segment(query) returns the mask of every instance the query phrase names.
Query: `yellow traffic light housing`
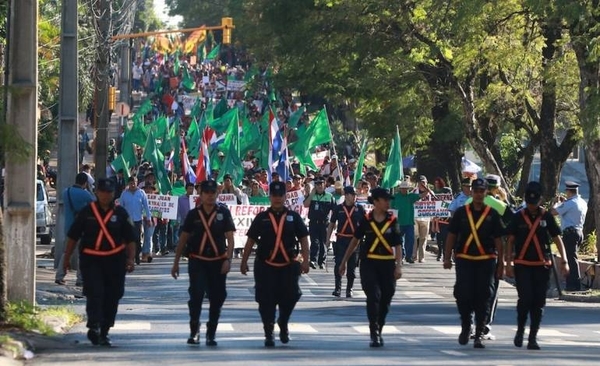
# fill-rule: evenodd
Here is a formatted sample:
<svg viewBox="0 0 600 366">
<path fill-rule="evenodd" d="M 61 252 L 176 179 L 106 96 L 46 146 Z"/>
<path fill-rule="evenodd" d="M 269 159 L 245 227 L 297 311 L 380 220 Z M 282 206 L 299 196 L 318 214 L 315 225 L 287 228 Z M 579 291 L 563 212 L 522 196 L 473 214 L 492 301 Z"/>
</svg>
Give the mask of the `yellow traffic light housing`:
<svg viewBox="0 0 600 366">
<path fill-rule="evenodd" d="M 232 30 L 234 27 L 233 22 L 233 18 L 229 17 L 225 17 L 223 18 L 222 19 L 221 26 L 223 29 L 223 37 L 222 42 L 225 46 L 231 44 L 231 34 Z"/>
<path fill-rule="evenodd" d="M 109 87 L 108 92 L 108 108 L 111 113 L 115 110 L 116 102 L 116 87 Z"/>
</svg>

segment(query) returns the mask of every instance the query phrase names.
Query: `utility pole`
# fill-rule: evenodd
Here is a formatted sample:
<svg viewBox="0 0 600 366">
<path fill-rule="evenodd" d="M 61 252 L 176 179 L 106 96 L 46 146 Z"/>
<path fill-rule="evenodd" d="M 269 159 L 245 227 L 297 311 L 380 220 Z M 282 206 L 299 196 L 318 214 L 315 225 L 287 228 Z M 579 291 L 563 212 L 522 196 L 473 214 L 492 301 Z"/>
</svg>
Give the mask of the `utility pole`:
<svg viewBox="0 0 600 366">
<path fill-rule="evenodd" d="M 78 28 L 77 0 L 62 0 L 61 58 L 60 69 L 59 124 L 58 150 L 57 215 L 57 220 L 55 228 L 55 245 L 54 268 L 58 267 L 61 256 L 65 249 L 64 210 L 64 204 L 61 193 L 74 182 L 76 174 L 79 170 L 78 163 L 78 144 L 77 140 L 78 122 Z"/>
<path fill-rule="evenodd" d="M 11 125 L 31 148 L 30 154 L 26 159 L 17 161 L 10 154 L 6 155 L 5 207 L 4 240 L 6 247 L 6 257 L 0 260 L 6 260 L 7 268 L 7 293 L 9 301 L 22 301 L 35 302 L 35 252 L 36 238 L 35 225 L 36 211 L 35 207 L 37 193 L 36 184 L 38 101 L 38 66 L 37 62 L 38 36 L 38 0 L 10 0 L 11 13 L 9 13 L 10 25 L 8 43 L 10 48 L 8 64 L 8 84 L 7 124 Z"/>
<path fill-rule="evenodd" d="M 108 128 L 110 115 L 108 99 L 110 64 L 111 34 L 112 25 L 111 20 L 112 15 L 111 0 L 97 0 L 92 5 L 94 13 L 99 16 L 97 23 L 98 49 L 96 62 L 95 79 L 95 123 L 94 125 L 96 130 L 95 139 L 95 178 L 106 177 L 107 160 Z"/>
</svg>

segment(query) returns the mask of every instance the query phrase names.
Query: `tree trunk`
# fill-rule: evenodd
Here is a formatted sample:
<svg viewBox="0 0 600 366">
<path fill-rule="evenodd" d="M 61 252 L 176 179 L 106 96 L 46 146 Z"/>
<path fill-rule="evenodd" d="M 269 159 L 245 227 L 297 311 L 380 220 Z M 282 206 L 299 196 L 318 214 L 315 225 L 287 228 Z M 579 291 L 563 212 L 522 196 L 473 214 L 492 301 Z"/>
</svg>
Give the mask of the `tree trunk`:
<svg viewBox="0 0 600 366">
<path fill-rule="evenodd" d="M 3 212 L 0 208 L 0 324 L 6 320 L 6 308 L 8 300 L 7 299 L 7 285 L 6 278 L 7 280 L 6 263 L 6 257 L 4 241 L 3 230 Z"/>
</svg>

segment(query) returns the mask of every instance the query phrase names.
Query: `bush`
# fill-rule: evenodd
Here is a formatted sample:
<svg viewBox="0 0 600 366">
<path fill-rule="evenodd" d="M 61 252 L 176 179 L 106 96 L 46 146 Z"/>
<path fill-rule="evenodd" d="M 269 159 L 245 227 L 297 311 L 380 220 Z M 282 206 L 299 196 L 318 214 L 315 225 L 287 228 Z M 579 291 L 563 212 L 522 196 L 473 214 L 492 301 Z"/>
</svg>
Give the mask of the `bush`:
<svg viewBox="0 0 600 366">
<path fill-rule="evenodd" d="M 596 246 L 597 238 L 596 231 L 594 230 L 583 240 L 582 244 L 579 249 L 579 253 L 586 255 L 595 256 L 596 256 L 596 250 L 597 250 Z"/>
</svg>

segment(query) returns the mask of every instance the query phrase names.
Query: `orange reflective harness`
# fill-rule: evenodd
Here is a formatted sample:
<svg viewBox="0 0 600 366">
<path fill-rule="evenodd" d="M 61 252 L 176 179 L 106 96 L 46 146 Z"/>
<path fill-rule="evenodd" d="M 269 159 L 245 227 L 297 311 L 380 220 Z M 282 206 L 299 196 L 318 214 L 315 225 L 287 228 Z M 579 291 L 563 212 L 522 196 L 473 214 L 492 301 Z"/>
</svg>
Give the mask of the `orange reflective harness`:
<svg viewBox="0 0 600 366">
<path fill-rule="evenodd" d="M 285 221 L 287 214 L 283 213 L 278 223 L 274 215 L 270 211 L 268 214 L 276 236 L 275 244 L 270 257 L 265 261 L 269 265 L 277 267 L 282 267 L 287 265 L 291 262 L 283 244 L 282 237 L 283 233 L 283 229 Z M 285 261 L 286 262 L 275 262 L 276 256 L 280 251 Z"/>
<path fill-rule="evenodd" d="M 83 253 L 97 256 L 107 256 L 115 254 L 125 249 L 125 245 L 121 244 L 117 246 L 112 236 L 106 227 L 106 223 L 110 220 L 113 215 L 113 209 L 109 210 L 103 218 L 100 213 L 97 206 L 97 202 L 92 202 L 90 206 L 95 217 L 100 227 L 100 231 L 96 239 L 94 248 L 84 248 L 82 251 Z M 105 236 L 112 249 L 108 250 L 101 250 L 101 244 Z"/>
<path fill-rule="evenodd" d="M 222 259 L 227 258 L 227 253 L 223 253 L 222 255 L 218 255 L 219 252 L 215 241 L 210 231 L 210 227 L 214 221 L 217 214 L 217 210 L 214 210 L 207 221 L 202 211 L 199 208 L 198 213 L 204 227 L 204 234 L 201 241 L 198 252 L 197 254 L 191 252 L 189 256 L 203 260 L 209 261 L 213 261 Z M 203 254 L 207 241 L 209 241 L 215 254 L 215 257 L 207 257 L 203 255 Z"/>
<path fill-rule="evenodd" d="M 496 258 L 498 256 L 495 254 L 487 254 L 484 249 L 482 245 L 478 234 L 478 230 L 488 215 L 491 209 L 491 206 L 486 206 L 479 220 L 475 224 L 472 212 L 471 213 L 470 204 L 465 206 L 467 216 L 471 230 L 471 233 L 468 238 L 463 247 L 462 253 L 457 253 L 455 257 L 471 260 L 483 260 Z M 469 255 L 468 250 L 470 246 L 473 241 L 475 241 L 479 254 L 480 255 Z"/>
<path fill-rule="evenodd" d="M 352 220 L 352 216 L 355 211 L 356 207 L 357 206 L 353 206 L 349 213 L 345 205 L 341 205 L 345 213 L 346 217 L 346 221 L 340 230 L 335 234 L 339 237 L 353 237 L 355 230 L 354 224 L 353 224 Z M 351 232 L 352 233 L 345 233 L 348 226 L 350 226 Z"/>
<path fill-rule="evenodd" d="M 373 219 L 372 212 L 369 217 L 369 223 L 375 234 L 376 238 L 371 246 L 368 251 L 366 257 L 370 259 L 385 260 L 391 259 L 395 259 L 393 250 L 389 243 L 383 235 L 391 226 L 395 218 L 393 214 L 380 230 L 377 226 Z M 380 243 L 388 254 L 375 254 L 374 251 Z"/>
<path fill-rule="evenodd" d="M 540 243 L 536 234 L 537 228 L 539 227 L 543 214 L 544 216 L 545 211 L 546 210 L 542 209 L 540 214 L 533 223 L 531 221 L 524 211 L 526 210 L 521 210 L 522 216 L 529 229 L 529 232 L 519 254 L 518 258 L 514 260 L 514 264 L 519 264 L 531 266 L 546 266 L 551 265 L 550 260 L 545 258 L 542 251 Z M 538 257 L 539 261 L 532 261 L 524 259 L 526 253 L 532 241 L 533 241 Z"/>
</svg>

